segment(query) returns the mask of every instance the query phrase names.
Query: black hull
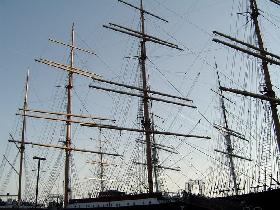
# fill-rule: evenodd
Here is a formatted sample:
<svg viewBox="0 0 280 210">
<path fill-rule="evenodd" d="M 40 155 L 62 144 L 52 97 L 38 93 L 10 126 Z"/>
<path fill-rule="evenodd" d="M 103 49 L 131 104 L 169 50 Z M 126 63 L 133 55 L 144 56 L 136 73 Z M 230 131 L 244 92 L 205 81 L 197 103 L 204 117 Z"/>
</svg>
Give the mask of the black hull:
<svg viewBox="0 0 280 210">
<path fill-rule="evenodd" d="M 160 204 L 156 205 L 134 206 L 116 207 L 111 207 L 93 208 L 78 208 L 64 209 L 67 210 L 119 210 L 117 209 L 124 210 L 209 210 L 211 209 L 196 206 L 179 202 L 177 203 Z"/>
<path fill-rule="evenodd" d="M 246 207 L 252 208 L 256 208 L 258 207 L 262 209 L 263 210 L 270 210 L 274 208 L 271 206 L 275 206 L 279 201 L 280 197 L 280 189 L 273 189 L 275 190 L 263 191 L 265 192 L 251 193 L 237 196 L 227 197 L 222 199 L 227 200 L 228 200 L 239 203 Z"/>
<path fill-rule="evenodd" d="M 210 209 L 202 207 L 194 206 L 194 205 L 176 202 L 176 203 L 159 204 L 157 205 L 134 206 L 116 207 L 110 207 L 90 208 L 68 208 L 64 209 L 58 208 L 51 208 L 49 209 L 56 210 L 210 210 Z M 0 208 L 0 210 L 12 210 L 10 209 L 16 210 L 31 209 L 35 209 L 33 208 Z M 46 210 L 48 209 L 43 208 Z"/>
<path fill-rule="evenodd" d="M 261 192 L 245 194 L 236 196 L 232 196 L 216 198 L 209 198 L 192 195 L 186 195 L 184 199 L 184 202 L 190 204 L 194 206 L 200 206 L 206 208 L 204 209 L 221 210 L 240 210 L 249 209 L 268 210 L 277 209 L 274 206 L 277 204 L 280 198 L 280 189 L 276 189 L 272 190 Z"/>
</svg>

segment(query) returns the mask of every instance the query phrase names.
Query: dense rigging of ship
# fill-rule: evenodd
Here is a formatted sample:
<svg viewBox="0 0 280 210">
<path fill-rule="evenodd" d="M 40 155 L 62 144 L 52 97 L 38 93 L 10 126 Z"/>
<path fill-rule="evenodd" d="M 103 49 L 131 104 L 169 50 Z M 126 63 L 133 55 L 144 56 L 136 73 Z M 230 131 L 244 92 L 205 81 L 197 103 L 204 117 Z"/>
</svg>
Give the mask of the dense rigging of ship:
<svg viewBox="0 0 280 210">
<path fill-rule="evenodd" d="M 22 118 L 20 136 L 10 135 L 9 143 L 14 143 L 19 151 L 14 162 L 10 162 L 4 154 L 1 168 L 8 164 L 10 168 L 7 180 L 14 171 L 18 176 L 18 191 L 16 195 L 6 195 L 7 197 L 16 196 L 17 199 L 0 203 L 0 208 L 43 208 L 47 205 L 51 208 L 78 209 L 199 209 L 270 209 L 271 203 L 276 202 L 280 194 L 279 160 L 280 140 L 280 126 L 277 108 L 279 101 L 277 97 L 278 87 L 272 83 L 270 69 L 280 66 L 280 57 L 268 50 L 265 45 L 259 22 L 260 15 L 266 15 L 258 6 L 256 0 L 241 1 L 237 8 L 242 11 L 237 14 L 247 22 L 244 26 L 245 32 L 235 31 L 234 36 L 218 31 L 213 31 L 213 41 L 234 50 L 234 55 L 227 57 L 227 62 L 221 64 L 215 57 L 213 65 L 201 58 L 214 73 L 217 83 L 216 88 L 211 90 L 218 104 L 214 113 L 217 122 L 210 122 L 204 113 L 199 112 L 200 118 L 188 132 L 182 132 L 183 120 L 177 125 L 172 126 L 184 109 L 197 109 L 196 104 L 177 89 L 153 62 L 149 54 L 149 45 L 154 44 L 158 47 L 164 47 L 173 52 L 181 53 L 188 48 L 147 33 L 146 21 L 169 22 L 143 6 L 143 0 L 137 5 L 128 1 L 118 0 L 119 3 L 135 11 L 139 18 L 138 29 L 113 23 L 102 26 L 131 38 L 138 52 L 130 50 L 125 59 L 134 64 L 124 68 L 122 80 L 106 79 L 101 72 L 95 73 L 76 65 L 76 54 L 81 53 L 100 58 L 94 50 L 84 49 L 76 45 L 76 34 L 74 22 L 71 31 L 71 43 L 49 38 L 50 42 L 70 49 L 68 64 L 43 58 L 34 59 L 38 63 L 43 64 L 61 72 L 67 84 L 57 84 L 57 89 L 65 85 L 66 96 L 54 95 L 55 99 L 60 102 L 57 110 L 47 110 L 31 108 L 28 103 L 29 85 L 29 72 L 26 80 L 24 102 L 18 113 Z M 164 175 L 177 177 L 176 172 L 186 177 L 182 171 L 186 163 L 177 168 L 176 163 L 193 153 L 184 151 L 183 143 L 209 158 L 213 166 L 206 169 L 207 175 L 200 179 L 185 179 L 177 192 L 173 193 L 165 186 L 175 184 L 165 179 Z M 102 100 L 101 104 L 106 110 L 104 116 L 92 115 L 84 99 L 80 98 L 74 86 L 83 84 L 77 79 L 92 81 L 87 87 L 88 91 L 97 90 L 94 100 Z M 36 163 L 36 189 L 35 198 L 30 191 L 29 185 L 34 184 L 27 178 L 28 170 L 24 168 L 24 162 L 29 151 L 29 146 L 37 148 L 35 157 Z M 148 71 L 151 65 L 160 72 L 179 95 L 175 95 L 164 92 L 165 88 L 160 86 L 154 89 Z M 29 131 L 28 120 L 48 122 L 39 142 L 26 137 Z M 211 154 L 206 150 L 187 142 L 189 138 L 210 143 L 210 134 L 218 140 Z M 90 141 L 77 147 L 73 140 L 77 131 L 82 130 Z M 40 165 L 48 161 L 53 163 L 48 164 L 49 177 L 43 179 L 46 183 L 40 184 Z M 61 175 L 63 170 L 63 186 L 57 184 L 57 195 L 54 188 Z M 79 180 L 79 172 L 86 174 L 86 185 Z M 207 129 L 197 128 L 203 119 L 208 125 Z M 167 118 L 171 118 L 169 129 L 162 126 Z M 84 109 L 76 110 L 74 96 Z M 51 160 L 49 149 L 60 153 Z M 85 164 L 92 166 L 85 172 L 78 164 Z M 109 114 L 108 107 L 113 104 L 117 107 Z M 198 83 L 199 71 L 191 87 Z M 127 70 L 132 67 L 134 74 L 128 75 Z M 82 158 L 75 165 L 74 156 Z M 25 187 L 23 193 L 23 176 L 25 172 Z M 277 0 L 271 0 L 276 6 L 280 5 Z M 176 147 L 172 146 L 175 141 L 179 141 Z M 168 164 L 169 157 L 175 160 Z M 109 97 L 101 98 L 105 92 Z M 177 40 L 170 34 L 169 39 Z M 222 52 L 217 57 L 226 56 Z M 17 169 L 16 159 L 20 160 Z M 179 154 L 181 158 L 173 158 Z M 233 53 L 229 48 L 228 53 Z M 63 128 L 57 127 L 64 124 Z"/>
</svg>

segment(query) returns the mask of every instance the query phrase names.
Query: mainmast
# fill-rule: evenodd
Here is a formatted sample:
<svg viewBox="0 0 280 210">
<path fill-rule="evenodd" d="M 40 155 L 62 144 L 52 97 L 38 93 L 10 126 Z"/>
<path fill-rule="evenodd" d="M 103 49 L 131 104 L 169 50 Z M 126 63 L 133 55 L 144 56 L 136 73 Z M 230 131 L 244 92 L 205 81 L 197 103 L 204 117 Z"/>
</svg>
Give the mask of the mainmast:
<svg viewBox="0 0 280 210">
<path fill-rule="evenodd" d="M 141 48 L 141 54 L 139 59 L 142 77 L 143 98 L 143 107 L 144 115 L 143 126 L 145 131 L 146 151 L 147 166 L 148 184 L 149 193 L 153 193 L 153 178 L 152 174 L 153 168 L 152 159 L 151 138 L 151 132 L 150 134 L 151 127 L 151 123 L 149 114 L 149 103 L 148 94 L 147 90 L 148 90 L 147 84 L 146 65 L 146 44 L 145 46 L 146 41 L 144 34 L 140 42 Z M 141 28 L 141 33 L 145 34 L 145 26 L 143 4 L 142 0 L 140 2 L 140 8 Z"/>
<path fill-rule="evenodd" d="M 142 123 L 144 129 L 126 128 L 115 126 L 101 126 L 108 129 L 123 130 L 138 132 L 144 133 L 145 137 L 146 151 L 146 163 L 135 163 L 138 164 L 143 164 L 147 166 L 148 190 L 149 193 L 153 193 L 153 162 L 151 134 L 170 135 L 178 136 L 191 137 L 188 135 L 175 133 L 171 133 L 163 131 L 151 130 L 151 123 L 149 105 L 150 101 L 156 101 L 194 108 L 196 108 L 195 106 L 181 102 L 191 102 L 191 100 L 181 97 L 174 96 L 156 91 L 151 91 L 148 86 L 147 82 L 146 61 L 147 57 L 146 48 L 146 42 L 151 42 L 179 50 L 184 50 L 177 45 L 148 34 L 145 31 L 145 14 L 153 17 L 164 22 L 169 22 L 162 18 L 147 11 L 143 7 L 143 0 L 140 0 L 140 7 L 135 6 L 127 2 L 122 0 L 117 0 L 120 2 L 139 11 L 140 11 L 140 31 L 134 30 L 127 27 L 112 23 L 109 23 L 109 25 L 102 25 L 106 28 L 138 38 L 140 41 L 140 51 L 139 62 L 142 80 L 142 88 L 135 87 L 101 79 L 92 79 L 94 80 L 105 83 L 127 88 L 131 89 L 135 91 L 139 91 L 139 93 L 134 93 L 107 88 L 94 85 L 90 85 L 91 88 L 99 89 L 103 90 L 142 98 L 143 104 L 143 118 Z M 100 125 L 83 124 L 82 126 L 95 127 L 100 127 Z M 206 137 L 194 135 L 192 137 L 209 139 L 209 137 Z M 164 97 L 166 98 L 160 98 L 149 95 L 154 94 Z M 170 98 L 179 100 L 180 102 L 175 101 L 169 100 Z M 91 77 L 79 71 L 77 71 L 85 76 Z M 171 168 L 160 166 L 160 168 L 171 169 Z M 54 65 L 60 68 L 57 64 L 51 64 L 51 63 L 47 65 Z"/>
<path fill-rule="evenodd" d="M 72 103 L 71 94 L 73 86 L 73 72 L 70 71 L 68 74 L 68 85 L 66 86 L 67 92 L 67 110 L 66 133 L 66 137 L 65 148 L 66 146 L 65 153 L 65 167 L 64 194 L 64 206 L 67 206 L 69 200 L 70 186 L 70 174 L 69 176 L 70 168 L 70 160 L 71 150 L 70 152 L 71 144 L 71 114 L 72 106 L 71 108 Z M 72 70 L 74 63 L 74 22 L 72 26 L 71 37 L 70 60 L 70 67 Z"/>
<path fill-rule="evenodd" d="M 21 205 L 22 197 L 22 182 L 23 164 L 24 156 L 25 144 L 25 140 L 26 122 L 26 115 L 25 117 L 27 106 L 28 89 L 29 75 L 29 71 L 28 69 L 27 74 L 25 86 L 25 93 L 23 107 L 23 115 L 22 128 L 21 139 L 20 148 L 20 158 L 19 175 L 19 181 L 18 198 L 18 203 L 19 207 Z"/>
</svg>

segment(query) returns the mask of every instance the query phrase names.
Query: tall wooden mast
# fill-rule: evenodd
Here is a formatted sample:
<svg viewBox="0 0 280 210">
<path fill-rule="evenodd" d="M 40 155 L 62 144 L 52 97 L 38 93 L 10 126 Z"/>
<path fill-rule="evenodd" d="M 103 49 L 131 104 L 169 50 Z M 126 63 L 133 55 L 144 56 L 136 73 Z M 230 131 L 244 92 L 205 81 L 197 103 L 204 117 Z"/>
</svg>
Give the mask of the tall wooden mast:
<svg viewBox="0 0 280 210">
<path fill-rule="evenodd" d="M 144 34 L 140 42 L 141 48 L 141 54 L 139 59 L 142 77 L 143 98 L 143 107 L 144 115 L 143 126 L 145 131 L 146 151 L 147 166 L 148 184 L 149 193 L 153 193 L 153 182 L 152 171 L 153 167 L 152 162 L 151 138 L 151 132 L 150 134 L 151 127 L 151 123 L 149 113 L 149 103 L 148 94 L 147 90 L 148 90 L 147 84 L 146 65 L 146 47 L 145 43 L 146 41 Z M 144 15 L 143 4 L 142 0 L 140 2 L 140 7 L 141 27 L 141 33 L 145 34 Z"/>
<path fill-rule="evenodd" d="M 26 111 L 24 111 L 28 108 L 27 105 L 28 89 L 29 75 L 29 71 L 28 69 L 27 74 L 25 86 L 25 93 L 23 107 L 23 113 L 22 130 L 21 136 L 20 151 L 20 158 L 19 175 L 19 180 L 18 197 L 18 205 L 21 205 L 22 197 L 21 198 L 22 192 L 22 183 L 23 165 L 24 156 L 25 144 L 25 140 L 26 122 L 26 115 L 25 117 Z"/>
<path fill-rule="evenodd" d="M 70 152 L 71 144 L 71 117 L 72 103 L 71 94 L 73 86 L 73 73 L 69 71 L 68 76 L 68 85 L 66 86 L 67 92 L 67 112 L 66 131 L 66 138 L 65 147 L 66 145 L 65 154 L 65 167 L 64 194 L 64 206 L 67 206 L 69 200 L 70 184 L 70 174 L 69 176 L 70 168 L 70 160 L 71 150 Z M 71 40 L 70 57 L 70 66 L 71 70 L 73 68 L 74 60 L 74 22 L 72 26 L 71 36 Z"/>
<path fill-rule="evenodd" d="M 260 50 L 260 54 L 264 57 L 266 57 L 265 49 L 264 46 L 260 30 L 258 21 L 258 17 L 259 13 L 257 5 L 256 0 L 250 0 L 250 6 L 252 11 L 251 16 L 255 27 L 255 31 L 257 38 L 258 46 Z M 267 60 L 263 59 L 262 60 L 262 67 L 264 76 L 265 84 L 265 89 L 264 91 L 266 96 L 273 98 L 275 98 L 275 93 L 272 88 L 272 85 L 270 75 L 268 68 L 268 64 Z M 278 148 L 280 151 L 280 124 L 277 111 L 277 103 L 273 101 L 269 101 L 271 109 L 272 117 L 274 123 L 276 138 L 277 138 Z"/>
</svg>

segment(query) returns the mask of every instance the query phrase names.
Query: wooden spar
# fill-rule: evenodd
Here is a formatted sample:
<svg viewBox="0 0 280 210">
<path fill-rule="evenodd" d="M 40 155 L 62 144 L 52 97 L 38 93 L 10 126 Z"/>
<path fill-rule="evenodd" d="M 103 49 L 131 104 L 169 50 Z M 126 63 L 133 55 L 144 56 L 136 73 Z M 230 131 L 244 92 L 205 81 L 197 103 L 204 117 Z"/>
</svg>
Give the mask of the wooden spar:
<svg viewBox="0 0 280 210">
<path fill-rule="evenodd" d="M 19 173 L 15 168 L 10 162 L 4 154 L 3 156 L 4 158 L 15 172 L 16 172 L 17 175 L 19 175 Z M 20 140 L 19 142 L 21 143 Z M 18 195 L 17 194 L 17 196 L 18 196 Z"/>
<path fill-rule="evenodd" d="M 78 74 L 83 76 L 88 77 L 92 79 L 97 79 L 102 77 L 94 73 L 90 72 L 86 70 L 75 67 L 72 67 L 68 65 L 59 63 L 58 62 L 50 61 L 46 59 L 38 58 L 40 59 L 35 59 L 36 62 L 38 62 L 54 67 L 64 70 L 68 72 L 70 72 Z"/>
<path fill-rule="evenodd" d="M 84 123 L 84 122 L 76 120 L 69 120 L 60 118 L 56 118 L 44 116 L 40 116 L 36 115 L 25 114 L 24 116 L 33 118 L 42 119 L 54 121 L 68 122 L 75 123 L 79 124 Z M 23 114 L 22 113 L 18 113 L 15 115 L 19 115 L 23 116 Z M 93 123 L 95 122 L 90 122 Z"/>
<path fill-rule="evenodd" d="M 239 94 L 245 96 L 249 96 L 254 98 L 258 98 L 259 99 L 268 101 L 273 102 L 277 104 L 280 104 L 280 99 L 270 97 L 266 95 L 259 94 L 253 93 L 246 91 L 230 88 L 227 88 L 222 86 L 219 88 L 223 91 L 231 92 L 237 94 Z"/>
<path fill-rule="evenodd" d="M 81 126 L 90 127 L 105 128 L 113 130 L 125 131 L 138 132 L 145 132 L 145 130 L 133 128 L 120 127 L 112 125 L 101 124 L 93 122 L 84 122 L 75 120 L 71 120 L 70 122 L 80 124 Z M 206 136 L 192 135 L 176 133 L 160 131 L 156 131 L 150 131 L 150 133 L 152 133 L 160 135 L 164 135 L 171 136 L 169 135 L 184 137 L 202 138 L 205 139 L 211 139 L 210 137 Z M 49 120 L 55 121 L 59 121 L 66 122 L 67 120 L 68 119 L 55 118 L 43 116 L 39 116 L 27 114 L 25 116 L 33 118 Z M 24 115 L 19 113 L 18 113 L 17 115 Z"/>
<path fill-rule="evenodd" d="M 171 153 L 175 154 L 179 154 L 179 153 L 175 151 L 174 152 L 175 148 L 170 147 L 160 144 L 152 143 L 152 147 L 153 147 L 157 149 L 158 149 Z M 135 141 L 142 144 L 145 144 L 145 141 L 137 140 Z"/>
<path fill-rule="evenodd" d="M 23 144 L 30 145 L 44 147 L 49 148 L 53 148 L 58 149 L 65 150 L 68 148 L 64 146 L 53 145 L 37 143 L 27 141 Z M 84 149 L 74 148 L 70 147 L 72 148 L 69 148 L 69 150 L 78 152 L 91 153 L 96 154 L 100 154 L 100 152 L 98 151 L 93 151 Z M 122 155 L 111 153 L 103 153 L 101 154 L 112 156 L 122 156 Z M 7 140 L 10 142 L 16 143 L 20 143 L 20 141 L 12 140 Z"/>
<path fill-rule="evenodd" d="M 144 96 L 141 94 L 127 92 L 113 89 L 106 88 L 93 85 L 89 85 L 90 88 L 98 89 L 106 91 L 114 92 L 116 93 L 128 95 L 133 96 L 139 97 L 143 98 Z M 193 108 L 197 108 L 197 107 L 192 105 L 186 104 L 181 103 L 168 100 L 157 98 L 150 96 L 148 96 L 148 99 L 156 101 L 160 101 L 162 102 L 174 104 L 176 105 L 189 107 Z"/>
<path fill-rule="evenodd" d="M 267 51 L 261 49 L 255 46 L 250 44 L 237 39 L 229 36 L 229 35 L 224 34 L 217 31 L 213 31 L 213 32 L 215 35 L 219 35 L 232 41 L 236 42 L 245 46 L 251 48 L 255 50 L 263 53 L 272 57 L 277 58 L 275 59 L 280 59 L 280 56 L 274 54 Z"/>
<path fill-rule="evenodd" d="M 131 29 L 117 24 L 111 23 L 109 23 L 109 25 L 117 28 L 123 29 L 136 34 L 146 38 L 147 39 L 149 39 L 149 41 L 156 41 L 163 44 L 172 46 L 172 47 L 182 50 L 182 49 L 177 46 L 179 45 L 174 44 L 158 38 L 147 34 L 142 33 L 138 31 L 134 30 Z"/>
<path fill-rule="evenodd" d="M 131 4 L 121 0 L 117 0 L 120 2 L 129 6 L 133 8 L 141 11 L 147 14 L 156 18 L 165 22 L 169 22 L 168 21 L 162 18 L 147 11 L 142 8 L 142 9 Z"/>
<path fill-rule="evenodd" d="M 148 90 L 147 91 L 148 93 L 158 95 L 167 97 L 181 100 L 185 101 L 192 102 L 192 100 L 185 98 L 172 95 L 156 91 Z M 107 83 L 115 85 L 124 87 L 135 90 L 142 91 L 144 90 L 141 88 L 136 87 L 127 85 L 119 84 L 114 82 L 108 81 L 107 80 L 106 83 Z M 91 85 L 88 86 L 92 88 L 97 88 L 97 86 Z M 103 81 L 100 82 L 105 82 L 104 79 Z"/>
<path fill-rule="evenodd" d="M 138 132 L 142 133 L 143 132 L 153 134 L 163 135 L 170 136 L 190 137 L 197 138 L 210 139 L 210 137 L 206 136 L 191 135 L 187 134 L 183 134 L 170 132 L 160 131 L 155 130 L 153 131 L 149 131 L 141 129 L 133 128 L 120 127 L 112 125 L 97 124 L 91 123 L 82 123 L 81 126 L 92 127 L 103 128 L 115 130 L 124 131 Z"/>
<path fill-rule="evenodd" d="M 96 55 L 94 52 L 84 49 L 71 45 L 67 44 L 63 42 L 59 41 L 49 38 L 49 41 L 59 44 L 64 45 L 62 46 L 70 47 L 70 50 L 72 48 L 77 50 L 85 52 L 89 54 Z"/>
<path fill-rule="evenodd" d="M 22 128 L 21 138 L 20 151 L 20 156 L 19 173 L 19 180 L 18 197 L 18 205 L 21 206 L 22 198 L 22 177 L 23 169 L 24 151 L 25 149 L 24 144 L 26 136 L 25 137 L 26 127 L 26 116 L 23 115 Z M 24 110 L 27 109 L 27 105 L 28 91 L 29 75 L 29 71 L 28 69 L 27 74 L 25 86 L 25 92 L 23 108 Z M 25 112 L 22 113 L 25 114 Z"/>
<path fill-rule="evenodd" d="M 48 114 L 55 115 L 69 116 L 69 115 L 73 117 L 80 118 L 87 118 L 91 119 L 109 121 L 113 121 L 113 122 L 117 120 L 110 119 L 108 118 L 104 118 L 88 115 L 84 115 L 70 114 L 58 112 L 52 112 L 40 110 L 26 109 L 27 110 L 19 109 L 20 111 L 24 111 L 38 113 Z"/>
<path fill-rule="evenodd" d="M 130 32 L 126 30 L 123 30 L 118 28 L 105 25 L 103 25 L 103 27 L 109 29 L 120 32 L 121 33 L 127 34 L 131 36 L 133 36 L 137 38 L 141 39 L 144 35 L 141 35 L 134 32 Z M 171 44 L 169 44 L 162 40 L 163 41 L 159 41 L 155 39 L 150 37 L 151 36 L 146 35 L 148 37 L 145 37 L 146 41 L 149 41 L 159 44 L 172 48 L 177 49 L 183 51 L 183 49 L 178 47 L 178 46 Z"/>
<path fill-rule="evenodd" d="M 70 69 L 70 66 L 56 62 L 47 60 L 48 59 L 35 59 L 36 62 L 39 62 L 56 68 L 61 69 L 68 72 L 72 72 L 92 79 L 96 81 L 114 85 L 127 88 L 130 89 L 136 90 L 143 91 L 143 89 L 138 87 L 136 87 L 129 85 L 119 83 L 112 81 L 106 80 L 96 76 L 99 76 L 95 74 L 86 70 L 75 68 L 77 67 L 72 67 L 74 68 Z M 192 102 L 192 100 L 190 99 L 172 95 L 156 91 L 151 90 L 147 90 L 149 93 L 159 95 L 168 97 Z"/>
<path fill-rule="evenodd" d="M 221 97 L 227 101 L 228 101 L 233 104 L 236 104 L 234 102 L 222 95 L 216 91 L 211 88 L 210 90 Z"/>
<path fill-rule="evenodd" d="M 230 135 L 246 141 L 249 142 L 249 140 L 245 138 L 246 137 L 242 134 L 231 129 L 215 124 L 214 123 L 213 127 L 221 131 L 228 133 Z"/>
<path fill-rule="evenodd" d="M 155 167 L 163 169 L 171 170 L 176 171 L 181 171 L 180 168 L 165 167 L 165 166 L 158 165 L 156 166 Z M 137 162 L 133 162 L 134 164 L 143 165 L 148 165 L 145 163 Z"/>
<path fill-rule="evenodd" d="M 218 43 L 220 43 L 229 47 L 240 51 L 261 59 L 264 60 L 269 63 L 277 65 L 280 65 L 280 62 L 270 58 L 266 57 L 265 54 L 263 56 L 260 50 L 260 54 L 253 52 L 243 48 L 237 46 L 233 44 L 228 43 L 224 41 L 219 40 L 214 38 L 214 39 L 211 40 Z"/>
<path fill-rule="evenodd" d="M 235 157 L 241 159 L 248 160 L 249 161 L 253 161 L 251 159 L 240 156 L 239 155 L 231 154 L 227 152 L 222 151 L 215 149 L 215 151 L 221 153 L 225 154 L 229 156 Z"/>
</svg>

